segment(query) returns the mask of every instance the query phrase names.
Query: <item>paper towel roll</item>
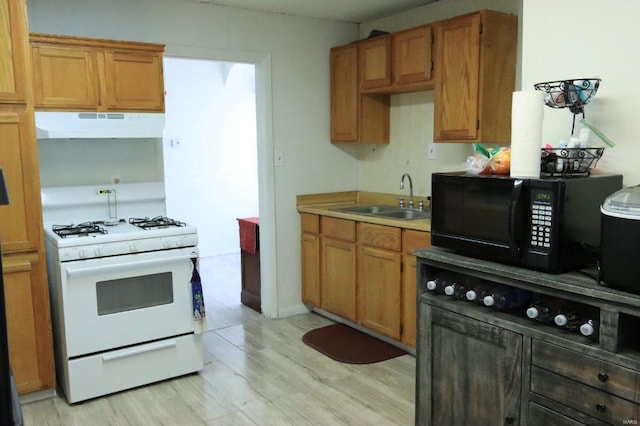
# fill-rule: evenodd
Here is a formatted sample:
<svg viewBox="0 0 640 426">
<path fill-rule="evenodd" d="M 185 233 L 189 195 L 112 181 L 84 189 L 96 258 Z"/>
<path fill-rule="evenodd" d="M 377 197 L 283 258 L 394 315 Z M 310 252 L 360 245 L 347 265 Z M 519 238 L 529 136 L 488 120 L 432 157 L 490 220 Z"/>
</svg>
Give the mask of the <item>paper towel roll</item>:
<svg viewBox="0 0 640 426">
<path fill-rule="evenodd" d="M 515 177 L 540 178 L 540 158 L 542 143 L 542 125 L 543 121 L 545 92 L 535 90 L 513 92 L 512 102 L 511 155 L 510 176 Z"/>
</svg>

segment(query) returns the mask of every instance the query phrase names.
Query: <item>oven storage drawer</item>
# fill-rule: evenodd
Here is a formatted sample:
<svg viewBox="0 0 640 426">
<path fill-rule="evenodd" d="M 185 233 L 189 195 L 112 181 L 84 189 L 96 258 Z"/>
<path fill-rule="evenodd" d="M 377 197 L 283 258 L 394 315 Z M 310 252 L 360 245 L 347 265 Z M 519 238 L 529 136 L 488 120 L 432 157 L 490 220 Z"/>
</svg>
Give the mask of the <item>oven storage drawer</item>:
<svg viewBox="0 0 640 426">
<path fill-rule="evenodd" d="M 89 356 L 68 361 L 65 366 L 68 370 L 61 384 L 69 402 L 73 403 L 170 378 L 198 371 L 203 368 L 203 357 L 202 334 L 191 334 Z"/>
</svg>

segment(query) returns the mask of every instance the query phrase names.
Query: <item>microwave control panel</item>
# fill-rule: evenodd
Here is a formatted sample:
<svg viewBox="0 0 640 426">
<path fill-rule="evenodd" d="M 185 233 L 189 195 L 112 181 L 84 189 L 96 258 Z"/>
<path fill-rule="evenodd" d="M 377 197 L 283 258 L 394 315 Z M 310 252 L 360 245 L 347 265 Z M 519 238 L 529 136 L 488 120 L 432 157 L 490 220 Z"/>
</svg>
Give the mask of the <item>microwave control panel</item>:
<svg viewBox="0 0 640 426">
<path fill-rule="evenodd" d="M 553 195 L 548 191 L 533 190 L 531 196 L 531 236 L 530 243 L 531 247 L 541 251 L 551 251 L 551 240 L 553 220 L 553 205 L 552 201 Z"/>
</svg>

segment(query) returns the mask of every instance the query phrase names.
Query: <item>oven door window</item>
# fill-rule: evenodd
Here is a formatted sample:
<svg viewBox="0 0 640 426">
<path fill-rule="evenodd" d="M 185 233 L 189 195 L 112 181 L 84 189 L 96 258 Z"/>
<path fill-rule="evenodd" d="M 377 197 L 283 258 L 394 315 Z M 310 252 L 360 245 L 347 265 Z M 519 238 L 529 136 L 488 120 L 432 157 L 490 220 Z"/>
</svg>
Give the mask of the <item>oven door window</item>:
<svg viewBox="0 0 640 426">
<path fill-rule="evenodd" d="M 161 273 L 102 281 L 96 282 L 96 290 L 97 308 L 99 316 L 111 314 L 173 303 L 173 280 L 171 272 Z"/>
</svg>

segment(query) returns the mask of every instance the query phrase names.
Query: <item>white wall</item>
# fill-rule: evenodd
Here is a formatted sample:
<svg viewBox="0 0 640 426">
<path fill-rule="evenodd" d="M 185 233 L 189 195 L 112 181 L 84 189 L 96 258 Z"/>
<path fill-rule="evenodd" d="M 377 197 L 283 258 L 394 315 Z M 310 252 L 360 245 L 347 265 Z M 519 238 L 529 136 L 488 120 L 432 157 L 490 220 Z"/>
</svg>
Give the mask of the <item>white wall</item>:
<svg viewBox="0 0 640 426">
<path fill-rule="evenodd" d="M 640 38 L 640 28 L 636 22 L 640 12 L 640 3 L 621 0 L 565 0 L 561 1 L 545 0 L 524 0 L 523 7 L 524 21 L 523 32 L 522 80 L 524 88 L 531 88 L 534 83 L 554 80 L 585 77 L 601 77 L 602 81 L 599 90 L 593 99 L 585 108 L 586 118 L 615 142 L 616 146 L 612 148 L 600 143 L 605 148 L 605 152 L 597 167 L 603 171 L 624 174 L 624 185 L 640 185 L 640 145 L 637 138 L 640 133 L 640 121 L 638 117 L 640 87 L 634 83 L 640 73 L 640 59 L 636 53 L 636 43 Z M 543 131 L 544 142 L 554 144 L 561 139 L 567 139 L 571 129 L 571 113 L 565 109 L 545 108 Z M 558 21 L 562 21 L 563 25 L 552 25 Z M 592 136 L 595 145 L 599 141 Z"/>
<path fill-rule="evenodd" d="M 237 218 L 259 216 L 256 127 L 255 66 L 251 64 L 237 64 L 207 60 L 164 57 L 164 69 L 166 117 L 164 145 L 164 169 L 168 216 L 177 218 L 198 227 L 200 256 L 205 257 L 239 252 L 239 238 Z"/>
<path fill-rule="evenodd" d="M 275 263 L 267 275 L 275 281 L 272 285 L 263 281 L 263 289 L 269 288 L 270 295 L 263 295 L 263 305 L 266 298 L 273 298 L 275 307 L 266 311 L 268 316 L 281 316 L 303 311 L 300 295 L 300 237 L 299 216 L 295 209 L 296 194 L 349 190 L 358 188 L 358 165 L 356 159 L 329 143 L 329 48 L 357 39 L 357 25 L 254 12 L 181 0 L 27 0 L 30 31 L 36 32 L 165 43 L 172 55 L 190 54 L 195 51 L 214 52 L 227 60 L 241 52 L 248 56 L 257 54 L 267 57 L 262 66 L 269 66 L 271 104 L 257 107 L 271 117 L 270 123 L 258 123 L 260 138 L 273 146 L 261 147 L 283 152 L 285 165 L 263 173 L 269 178 L 270 171 L 274 182 L 261 181 L 261 237 L 264 232 L 274 239 L 266 254 L 264 247 L 265 239 L 261 240 L 262 255 L 272 256 Z M 263 192 L 273 194 L 273 212 L 263 215 Z M 271 229 L 263 229 L 262 216 L 269 216 Z M 270 266 L 262 263 L 263 273 Z M 263 190 L 265 186 L 271 186 L 270 191 Z"/>
<path fill-rule="evenodd" d="M 86 185 L 111 183 L 114 176 L 119 176 L 122 183 L 129 183 L 162 181 L 163 177 L 162 168 L 162 141 L 158 139 L 48 139 L 38 141 L 41 186 L 45 187 Z"/>
</svg>

